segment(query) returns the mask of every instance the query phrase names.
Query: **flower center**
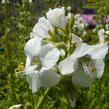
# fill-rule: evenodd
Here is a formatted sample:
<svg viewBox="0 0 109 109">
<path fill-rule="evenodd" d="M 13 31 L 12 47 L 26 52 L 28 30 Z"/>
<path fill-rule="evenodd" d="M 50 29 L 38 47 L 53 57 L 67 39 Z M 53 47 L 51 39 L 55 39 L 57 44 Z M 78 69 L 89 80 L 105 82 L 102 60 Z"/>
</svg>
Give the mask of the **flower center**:
<svg viewBox="0 0 109 109">
<path fill-rule="evenodd" d="M 37 67 L 36 70 L 40 70 L 42 67 L 42 65 L 40 59 L 35 59 L 34 63 L 38 66 Z"/>
<path fill-rule="evenodd" d="M 92 62 L 93 61 L 89 61 L 87 64 L 88 68 L 89 66 L 89 71 L 92 72 L 96 72 L 96 69 Z"/>
<path fill-rule="evenodd" d="M 95 74 L 95 72 L 97 72 L 96 66 L 95 68 L 93 61 L 89 58 L 91 57 L 87 57 L 83 58 L 83 62 L 82 60 L 83 64 L 83 67 L 86 72 L 92 76 L 96 75 Z"/>
</svg>

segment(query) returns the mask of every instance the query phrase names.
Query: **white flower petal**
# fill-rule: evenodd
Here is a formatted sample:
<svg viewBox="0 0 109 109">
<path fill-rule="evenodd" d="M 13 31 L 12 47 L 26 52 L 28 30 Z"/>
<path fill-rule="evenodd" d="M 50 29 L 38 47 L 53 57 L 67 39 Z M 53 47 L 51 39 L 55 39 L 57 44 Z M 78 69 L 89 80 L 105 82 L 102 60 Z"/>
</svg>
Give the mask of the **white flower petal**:
<svg viewBox="0 0 109 109">
<path fill-rule="evenodd" d="M 69 19 L 73 18 L 74 14 L 73 16 L 73 13 L 69 12 L 66 18 Z"/>
<path fill-rule="evenodd" d="M 72 8 L 69 6 L 67 8 L 68 11 L 71 11 Z"/>
<path fill-rule="evenodd" d="M 41 28 L 39 24 L 38 25 L 37 23 L 33 29 L 34 31 L 30 33 L 30 38 L 38 37 L 41 38 L 47 37 L 47 35 L 43 29 Z"/>
<path fill-rule="evenodd" d="M 74 72 L 72 77 L 72 81 L 75 87 L 76 86 L 78 88 L 85 87 L 89 87 L 92 83 L 94 78 L 93 78 L 89 75 L 85 73 L 84 72 L 83 68 L 79 67 L 77 70 L 77 71 Z"/>
<path fill-rule="evenodd" d="M 103 29 L 102 29 L 98 31 L 98 35 L 99 37 L 100 43 L 104 43 L 105 34 L 104 36 L 104 34 L 105 30 Z"/>
<path fill-rule="evenodd" d="M 29 66 L 25 68 L 26 75 L 27 74 L 28 74 L 34 71 L 35 69 L 36 67 L 37 69 L 37 65 L 32 65 L 34 66 Z"/>
<path fill-rule="evenodd" d="M 38 23 L 42 28 L 43 29 L 46 31 L 51 30 L 53 30 L 53 28 L 50 22 L 44 17 L 43 17 L 39 19 L 38 22 Z M 48 32 L 47 31 L 47 33 L 48 33 Z"/>
<path fill-rule="evenodd" d="M 72 53 L 72 57 L 75 57 L 79 58 L 86 55 L 93 50 L 93 47 L 89 45 L 86 44 L 86 43 L 82 43 L 78 45 L 77 46 L 73 54 Z"/>
<path fill-rule="evenodd" d="M 63 56 L 65 56 L 65 50 L 61 49 L 60 49 L 60 54 Z"/>
<path fill-rule="evenodd" d="M 82 41 L 82 39 L 77 36 L 76 35 L 72 33 L 71 36 L 72 34 L 72 42 L 75 43 L 81 43 Z"/>
<path fill-rule="evenodd" d="M 59 59 L 60 51 L 52 45 L 50 44 L 46 44 L 48 45 L 44 45 L 41 50 L 39 54 L 39 58 L 43 67 L 48 68 L 48 69 L 54 66 L 58 60 Z"/>
<path fill-rule="evenodd" d="M 30 35 L 31 38 L 36 37 L 36 36 L 40 38 L 44 38 L 49 37 L 48 32 L 48 30 L 53 30 L 52 24 L 50 24 L 50 23 L 45 17 L 41 17 L 40 19 L 39 17 L 38 23 L 34 26 L 33 31 Z"/>
<path fill-rule="evenodd" d="M 51 69 L 47 70 L 42 68 L 40 72 L 40 78 L 42 86 L 45 88 L 51 87 L 57 85 L 59 83 L 60 79 L 57 73 Z"/>
<path fill-rule="evenodd" d="M 30 88 L 31 88 L 33 93 L 35 92 L 42 86 L 40 81 L 40 77 L 38 71 L 34 69 L 38 66 L 35 65 L 34 66 L 26 67 L 25 71 L 26 73 L 27 80 L 29 84 Z"/>
<path fill-rule="evenodd" d="M 63 76 L 64 75 L 68 75 L 72 74 L 75 70 L 75 65 L 76 67 L 77 62 L 76 58 L 71 58 L 70 56 L 64 59 L 64 60 L 59 63 L 59 69 Z"/>
<path fill-rule="evenodd" d="M 47 17 L 48 20 L 54 25 L 59 27 L 64 28 L 67 22 L 65 15 L 65 11 L 64 7 L 60 8 L 56 8 L 52 10 L 50 10 L 46 13 Z"/>
<path fill-rule="evenodd" d="M 96 68 L 97 76 L 99 78 L 101 78 L 103 74 L 105 65 L 103 59 L 94 59 L 93 61 Z"/>
<path fill-rule="evenodd" d="M 30 57 L 27 57 L 26 62 L 25 68 L 26 67 L 27 67 L 31 65 L 32 63 L 32 61 Z"/>
<path fill-rule="evenodd" d="M 41 48 L 41 39 L 36 37 L 31 39 L 26 43 L 24 50 L 25 53 L 28 57 L 33 58 L 37 56 Z"/>
<path fill-rule="evenodd" d="M 108 45 L 104 44 L 98 44 L 93 46 L 94 49 L 89 53 L 88 53 L 91 57 L 93 59 L 103 59 L 106 55 L 108 51 Z"/>
</svg>

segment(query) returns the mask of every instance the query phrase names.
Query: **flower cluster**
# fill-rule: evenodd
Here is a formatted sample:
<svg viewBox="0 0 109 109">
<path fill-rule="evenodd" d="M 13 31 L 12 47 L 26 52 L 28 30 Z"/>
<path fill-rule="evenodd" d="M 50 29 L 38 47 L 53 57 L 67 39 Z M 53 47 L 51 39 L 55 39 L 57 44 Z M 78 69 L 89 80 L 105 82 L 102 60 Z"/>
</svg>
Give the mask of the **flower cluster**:
<svg viewBox="0 0 109 109">
<path fill-rule="evenodd" d="M 101 78 L 103 74 L 105 65 L 104 60 L 105 57 L 108 52 L 108 47 L 109 25 L 105 25 L 105 26 L 101 24 L 92 29 L 91 30 L 87 28 L 87 24 L 81 16 L 80 14 L 74 15 L 70 13 L 66 16 L 67 9 L 66 11 L 64 7 L 59 8 L 51 9 L 47 12 L 45 17 L 41 17 L 35 25 L 31 33 L 30 34 L 30 38 L 31 38 L 26 44 L 24 49 L 26 56 L 27 56 L 25 69 L 27 80 L 31 89 L 33 93 L 37 91 L 38 89 L 42 87 L 46 88 L 54 86 L 61 82 L 61 83 L 65 80 L 67 80 L 65 78 L 69 77 L 68 81 L 72 82 L 72 86 L 79 88 L 84 87 L 89 87 L 93 82 L 96 78 Z"/>
</svg>

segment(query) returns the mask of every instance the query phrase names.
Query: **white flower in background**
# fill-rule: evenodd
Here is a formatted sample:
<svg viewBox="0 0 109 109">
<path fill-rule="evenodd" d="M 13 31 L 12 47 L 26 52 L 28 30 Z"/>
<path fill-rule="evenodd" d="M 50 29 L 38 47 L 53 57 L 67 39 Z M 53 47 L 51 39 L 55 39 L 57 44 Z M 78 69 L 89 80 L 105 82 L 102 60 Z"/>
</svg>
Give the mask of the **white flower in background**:
<svg viewBox="0 0 109 109">
<path fill-rule="evenodd" d="M 52 24 L 44 17 L 40 17 L 42 18 L 39 18 L 38 23 L 37 22 L 33 29 L 31 33 L 30 34 L 30 38 L 36 37 L 43 38 L 49 37 L 48 30 L 52 30 L 51 31 L 53 30 Z"/>
<path fill-rule="evenodd" d="M 11 109 L 21 109 L 19 108 L 23 105 L 21 104 L 17 104 L 19 105 L 14 105 L 8 108 Z"/>
<path fill-rule="evenodd" d="M 105 38 L 104 34 L 105 30 L 104 29 L 100 29 L 98 32 L 98 36 L 99 36 L 100 43 L 104 43 L 104 38 Z"/>
<path fill-rule="evenodd" d="M 71 35 L 72 39 L 72 43 L 81 43 L 82 41 L 83 40 L 76 35 L 72 33 Z"/>
<path fill-rule="evenodd" d="M 87 33 L 86 31 L 83 31 L 83 32 L 84 37 Z"/>
<path fill-rule="evenodd" d="M 73 14 L 69 12 L 67 16 L 65 17 L 68 19 L 74 18 L 73 17 L 74 15 Z"/>
<path fill-rule="evenodd" d="M 75 50 L 72 55 L 66 58 L 62 61 L 59 64 L 59 69 L 63 76 L 64 75 L 72 75 L 72 80 L 73 84 L 77 87 L 87 87 L 92 83 L 95 78 L 100 78 L 102 75 L 104 71 L 104 62 L 103 60 L 106 55 L 108 51 L 108 46 L 106 44 L 102 44 L 92 45 L 93 46 L 88 45 L 85 43 L 79 43 L 81 44 L 77 44 L 77 46 Z M 85 61 L 84 59 L 81 63 L 82 64 L 78 64 L 81 57 L 82 58 L 87 57 L 88 55 L 89 60 Z"/>
<path fill-rule="evenodd" d="M 68 9 L 66 10 L 71 11 L 71 7 L 70 6 L 66 8 Z"/>
<path fill-rule="evenodd" d="M 29 0 L 29 3 L 32 3 L 32 0 Z"/>
<path fill-rule="evenodd" d="M 98 32 L 99 40 L 101 44 L 105 43 L 105 38 L 109 35 L 109 31 L 105 31 L 105 29 L 100 29 Z"/>
<path fill-rule="evenodd" d="M 74 16 L 75 20 L 73 29 L 74 28 L 76 28 L 80 29 L 80 30 L 85 28 L 86 26 L 87 28 L 87 23 L 85 22 L 83 18 L 80 17 L 80 14 L 78 14 Z"/>
<path fill-rule="evenodd" d="M 77 14 L 74 16 L 76 21 L 77 20 L 80 18 L 80 14 Z"/>
<path fill-rule="evenodd" d="M 63 28 L 65 27 L 67 22 L 65 14 L 65 10 L 64 7 L 60 7 L 62 8 L 56 8 L 52 10 L 50 10 L 46 13 L 47 17 L 47 18 L 53 25 L 58 27 Z"/>
<path fill-rule="evenodd" d="M 5 4 L 6 2 L 9 3 L 9 0 L 5 1 L 7 0 L 1 0 L 1 4 Z"/>
<path fill-rule="evenodd" d="M 26 43 L 24 50 L 27 57 L 26 64 L 25 72 L 26 72 L 28 82 L 33 93 L 37 91 L 40 87 L 42 87 L 46 88 L 51 87 L 57 84 L 60 80 L 59 76 L 58 75 L 52 68 L 54 66 L 55 66 L 57 61 L 58 61 L 60 53 L 60 51 L 52 45 L 50 44 L 45 45 L 41 46 L 41 39 L 36 37 L 34 38 L 33 38 Z"/>
<path fill-rule="evenodd" d="M 104 34 L 109 35 L 109 30 L 104 32 L 106 33 Z"/>
<path fill-rule="evenodd" d="M 65 51 L 62 49 L 60 49 L 60 55 L 65 56 Z"/>
<path fill-rule="evenodd" d="M 106 24 L 105 26 L 106 30 L 109 30 L 109 24 Z"/>
</svg>

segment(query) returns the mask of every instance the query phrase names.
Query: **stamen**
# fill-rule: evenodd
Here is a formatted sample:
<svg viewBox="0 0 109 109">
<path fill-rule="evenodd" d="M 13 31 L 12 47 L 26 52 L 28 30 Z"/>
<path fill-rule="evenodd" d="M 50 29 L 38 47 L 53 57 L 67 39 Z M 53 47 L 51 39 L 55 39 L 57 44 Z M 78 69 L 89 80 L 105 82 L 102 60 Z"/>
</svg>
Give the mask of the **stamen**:
<svg viewBox="0 0 109 109">
<path fill-rule="evenodd" d="M 37 66 L 36 70 L 40 70 L 42 68 L 42 64 L 40 60 L 39 59 L 35 59 L 34 62 Z"/>
<path fill-rule="evenodd" d="M 85 71 L 85 73 L 91 76 L 92 77 L 95 75 L 93 73 L 97 72 L 96 71 L 96 69 L 92 62 L 93 61 L 89 61 L 86 65 L 85 61 L 83 64 L 83 67 Z"/>
</svg>

